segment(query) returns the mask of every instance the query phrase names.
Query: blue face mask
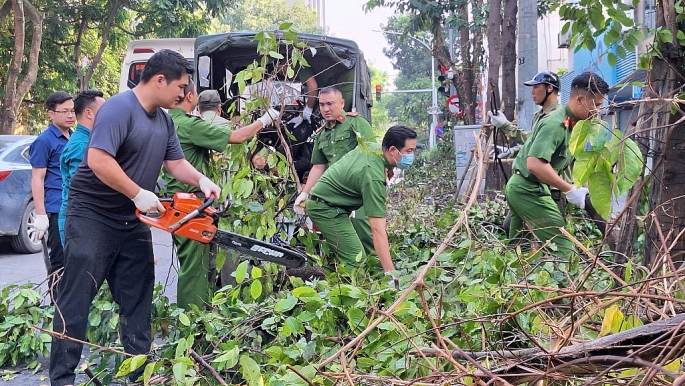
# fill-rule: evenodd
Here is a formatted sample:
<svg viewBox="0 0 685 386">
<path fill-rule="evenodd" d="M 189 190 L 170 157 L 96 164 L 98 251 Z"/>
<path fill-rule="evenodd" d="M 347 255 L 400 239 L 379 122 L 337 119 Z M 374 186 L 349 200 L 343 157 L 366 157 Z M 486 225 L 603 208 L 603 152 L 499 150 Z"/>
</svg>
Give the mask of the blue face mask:
<svg viewBox="0 0 685 386">
<path fill-rule="evenodd" d="M 400 161 L 398 161 L 393 157 L 397 164 L 397 167 L 402 170 L 406 169 L 412 165 L 414 160 L 414 154 L 404 154 L 400 153 L 402 156 Z"/>
</svg>

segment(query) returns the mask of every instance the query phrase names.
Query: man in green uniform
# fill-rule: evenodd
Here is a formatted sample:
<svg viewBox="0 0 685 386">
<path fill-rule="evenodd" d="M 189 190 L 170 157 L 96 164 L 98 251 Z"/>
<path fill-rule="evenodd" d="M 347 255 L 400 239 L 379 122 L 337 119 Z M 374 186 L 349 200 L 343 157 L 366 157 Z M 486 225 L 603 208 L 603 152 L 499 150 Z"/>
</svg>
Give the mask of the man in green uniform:
<svg viewBox="0 0 685 386">
<path fill-rule="evenodd" d="M 324 173 L 327 168 L 335 163 L 352 150 L 358 146 L 358 141 L 371 141 L 374 136 L 373 131 L 368 121 L 355 113 L 346 113 L 343 108 L 344 100 L 340 91 L 334 87 L 326 87 L 319 92 L 319 105 L 320 111 L 326 123 L 317 133 L 313 148 L 311 160 L 312 167 L 302 191 L 295 200 L 294 211 L 299 214 L 304 215 L 304 209 L 309 193 Z M 363 208 L 359 207 L 353 215 L 352 223 L 364 246 L 365 250 L 369 253 L 374 250 L 374 244 L 368 220 Z"/>
<path fill-rule="evenodd" d="M 198 96 L 198 102 L 197 106 L 200 116 L 207 122 L 215 126 L 230 127 L 230 121 L 221 116 L 221 104 L 222 104 L 220 96 L 217 90 L 204 90 Z"/>
<path fill-rule="evenodd" d="M 556 73 L 544 71 L 539 73 L 531 80 L 524 82 L 525 86 L 532 86 L 531 92 L 533 100 L 535 104 L 542 107 L 534 114 L 531 127 L 535 127 L 538 121 L 553 112 L 559 109 L 558 95 L 560 88 L 560 79 Z M 488 114 L 491 119 L 492 124 L 503 131 L 508 138 L 522 145 L 530 136 L 533 130 L 525 131 L 508 120 L 500 109 L 495 116 L 488 110 Z M 511 156 L 515 156 L 520 149 L 520 145 L 512 148 L 498 147 L 497 154 L 498 158 L 505 158 Z"/>
<path fill-rule="evenodd" d="M 169 113 L 174 123 L 185 158 L 197 169 L 206 175 L 209 171 L 211 152 L 216 151 L 222 152 L 228 144 L 238 144 L 249 140 L 260 130 L 271 123 L 280 114 L 274 109 L 270 109 L 254 123 L 233 131 L 226 126 L 218 126 L 209 124 L 201 118 L 190 115 L 197 105 L 198 96 L 192 80 L 184 91 L 184 97 Z M 176 247 L 179 264 L 177 291 L 177 303 L 179 307 L 188 309 L 190 304 L 194 304 L 201 308 L 208 302 L 212 294 L 212 285 L 209 280 L 210 264 L 209 245 L 201 243 L 182 237 L 173 236 L 173 240 Z M 182 183 L 172 178 L 168 178 L 166 182 L 168 191 L 171 195 L 177 192 L 189 192 L 201 194 L 197 188 Z"/>
<path fill-rule="evenodd" d="M 532 86 L 531 92 L 534 103 L 542 107 L 533 116 L 531 128 L 534 128 L 541 119 L 547 116 L 561 107 L 558 101 L 558 95 L 560 88 L 560 80 L 557 74 L 552 72 L 543 71 L 538 73 L 532 80 L 523 83 L 527 86 Z M 498 146 L 490 152 L 490 156 L 500 158 L 513 158 L 520 151 L 521 145 L 532 135 L 532 130 L 525 131 L 509 121 L 500 109 L 497 114 L 493 116 L 492 112 L 488 111 L 492 124 L 503 131 L 507 138 L 515 141 L 519 144 L 510 148 L 502 146 Z M 566 200 L 564 195 L 557 189 L 550 185 L 551 195 L 561 213 L 565 215 Z M 561 175 L 564 180 L 571 184 L 573 183 L 571 168 L 565 168 Z M 503 227 L 508 230 L 512 213 L 508 213 L 503 223 Z"/>
<path fill-rule="evenodd" d="M 524 224 L 530 227 L 537 238 L 543 242 L 554 241 L 561 256 L 568 257 L 573 253 L 573 246 L 570 240 L 562 234 L 559 228 L 565 226 L 565 220 L 550 195 L 550 187 L 554 187 L 565 193 L 567 201 L 584 209 L 585 197 L 588 192 L 587 188 L 577 188 L 560 177 L 559 173 L 569 166 L 573 159 L 568 148 L 571 132 L 577 120 L 588 119 L 603 102 L 608 89 L 606 82 L 598 75 L 587 72 L 578 76 L 572 81 L 570 98 L 567 105 L 552 113 L 548 117 L 537 122 L 530 137 L 524 144 L 515 159 L 512 168 L 514 172 L 505 189 L 505 196 L 512 211 L 512 216 L 509 235 L 512 239 L 520 236 L 524 229 Z"/>
<path fill-rule="evenodd" d="M 307 212 L 313 222 L 319 229 L 340 263 L 349 268 L 358 267 L 357 256 L 362 255 L 364 251 L 361 240 L 356 233 L 349 215 L 353 211 L 363 206 L 367 213 L 373 237 L 374 248 L 385 273 L 395 270 L 390 254 L 385 225 L 386 210 L 385 205 L 387 192 L 386 185 L 386 172 L 396 167 L 404 170 L 412 164 L 416 145 L 416 132 L 408 127 L 398 125 L 390 128 L 384 136 L 381 147 L 374 143 L 367 147 L 357 147 L 328 168 L 312 190 L 306 205 Z"/>
<path fill-rule="evenodd" d="M 306 105 L 301 116 L 296 117 L 287 122 L 297 127 L 305 120 L 311 122 L 311 116 L 316 103 L 319 87 L 334 87 L 341 92 L 344 102 L 344 111 L 351 111 L 354 85 L 354 69 L 350 70 L 346 69 L 341 72 L 342 63 L 337 64 L 316 75 L 310 67 L 297 67 L 296 74 L 299 81 L 307 87 L 306 100 Z M 286 71 L 288 67 L 282 66 L 282 72 Z"/>
</svg>

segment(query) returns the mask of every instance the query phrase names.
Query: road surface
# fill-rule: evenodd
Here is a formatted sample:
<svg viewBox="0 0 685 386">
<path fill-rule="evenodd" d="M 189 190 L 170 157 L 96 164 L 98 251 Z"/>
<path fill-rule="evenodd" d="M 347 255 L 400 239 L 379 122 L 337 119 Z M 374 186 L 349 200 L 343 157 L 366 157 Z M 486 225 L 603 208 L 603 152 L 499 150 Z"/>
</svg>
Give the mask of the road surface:
<svg viewBox="0 0 685 386">
<path fill-rule="evenodd" d="M 34 283 L 40 285 L 42 293 L 47 294 L 47 288 L 46 271 L 42 253 L 23 255 L 15 254 L 8 243 L 0 243 L 0 289 L 12 284 Z M 177 261 L 172 262 L 172 243 L 170 235 L 160 230 L 152 229 L 153 240 L 156 263 L 156 281 L 165 284 L 165 295 L 170 298 L 170 302 L 175 302 L 176 276 L 178 265 Z M 0 386 L 32 386 L 49 385 L 48 372 L 48 359 L 41 357 L 39 360 L 42 366 L 36 374 L 32 374 L 30 371 L 24 370 L 22 366 L 12 367 L 7 366 L 0 369 Z M 86 383 L 89 379 L 84 375 L 77 375 L 76 384 Z M 87 355 L 87 349 L 84 349 L 83 353 Z"/>
</svg>

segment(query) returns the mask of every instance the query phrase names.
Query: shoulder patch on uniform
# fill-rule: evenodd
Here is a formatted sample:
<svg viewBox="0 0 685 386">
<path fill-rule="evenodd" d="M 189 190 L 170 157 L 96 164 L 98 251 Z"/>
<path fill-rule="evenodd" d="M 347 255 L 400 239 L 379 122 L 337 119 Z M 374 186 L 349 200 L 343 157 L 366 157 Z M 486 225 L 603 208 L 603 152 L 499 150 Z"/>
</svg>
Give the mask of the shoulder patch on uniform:
<svg viewBox="0 0 685 386">
<path fill-rule="evenodd" d="M 359 115 L 359 113 L 357 112 L 349 112 L 345 114 L 348 116 L 353 117 L 355 117 Z"/>
</svg>

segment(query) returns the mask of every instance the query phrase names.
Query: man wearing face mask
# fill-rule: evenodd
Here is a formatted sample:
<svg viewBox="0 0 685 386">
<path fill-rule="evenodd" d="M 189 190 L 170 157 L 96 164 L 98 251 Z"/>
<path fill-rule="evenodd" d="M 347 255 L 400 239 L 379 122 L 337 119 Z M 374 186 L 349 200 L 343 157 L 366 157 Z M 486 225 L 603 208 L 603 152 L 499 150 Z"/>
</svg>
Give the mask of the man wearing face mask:
<svg viewBox="0 0 685 386">
<path fill-rule="evenodd" d="M 375 144 L 354 149 L 325 171 L 319 181 L 313 188 L 306 205 L 307 212 L 314 224 L 319 229 L 340 263 L 349 268 L 358 268 L 357 256 L 365 254 L 362 242 L 355 231 L 349 215 L 353 211 L 363 206 L 366 211 L 373 236 L 374 249 L 385 272 L 388 273 L 395 270 L 390 254 L 386 230 L 386 216 L 385 205 L 387 192 L 386 185 L 386 174 L 395 167 L 406 170 L 413 162 L 417 133 L 406 126 L 396 125 L 387 130 L 381 145 Z"/>
<path fill-rule="evenodd" d="M 349 152 L 358 146 L 359 140 L 364 142 L 372 140 L 374 136 L 373 131 L 368 121 L 356 113 L 348 113 L 344 111 L 345 101 L 340 90 L 335 87 L 324 87 L 319 94 L 319 104 L 320 112 L 326 122 L 318 131 L 313 147 L 311 161 L 312 167 L 302 191 L 297 197 L 293 208 L 296 213 L 304 216 L 306 202 L 312 189 L 327 169 Z M 367 253 L 371 253 L 374 249 L 374 243 L 368 219 L 363 208 L 359 207 L 352 215 L 352 223 Z"/>
<path fill-rule="evenodd" d="M 505 196 L 512 212 L 509 237 L 513 239 L 520 237 L 526 224 L 531 228 L 538 239 L 544 243 L 551 241 L 555 243 L 561 256 L 568 257 L 573 253 L 573 243 L 561 233 L 560 228 L 565 226 L 565 220 L 551 197 L 550 188 L 554 187 L 564 193 L 569 203 L 576 205 L 583 209 L 585 205 L 585 198 L 588 193 L 587 188 L 577 188 L 560 177 L 559 173 L 568 167 L 573 160 L 568 148 L 572 130 L 577 121 L 591 118 L 597 107 L 601 106 L 609 89 L 607 83 L 598 75 L 586 72 L 573 79 L 569 101 L 567 105 L 551 113 L 548 117 L 537 122 L 530 137 L 524 144 L 515 159 L 512 168 L 514 172 L 505 189 Z"/>
</svg>

